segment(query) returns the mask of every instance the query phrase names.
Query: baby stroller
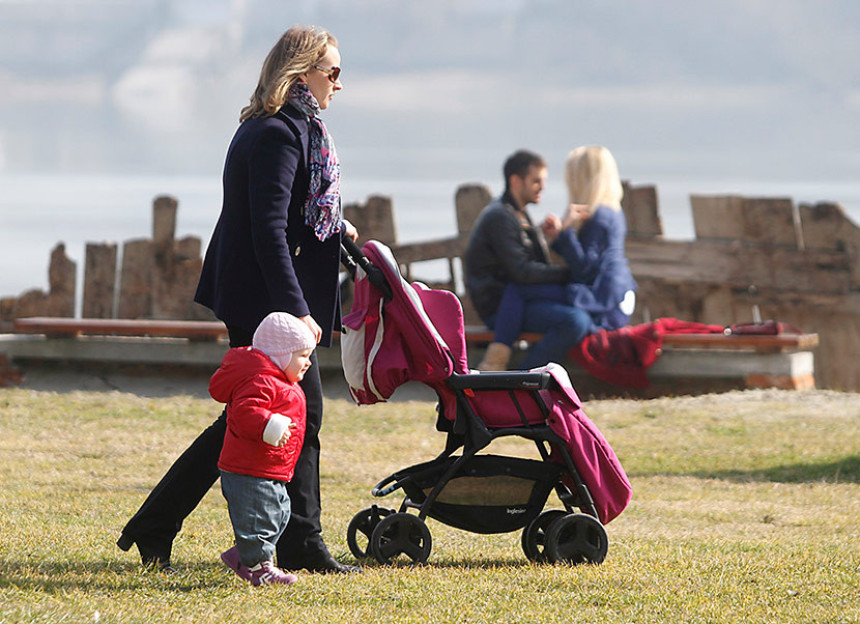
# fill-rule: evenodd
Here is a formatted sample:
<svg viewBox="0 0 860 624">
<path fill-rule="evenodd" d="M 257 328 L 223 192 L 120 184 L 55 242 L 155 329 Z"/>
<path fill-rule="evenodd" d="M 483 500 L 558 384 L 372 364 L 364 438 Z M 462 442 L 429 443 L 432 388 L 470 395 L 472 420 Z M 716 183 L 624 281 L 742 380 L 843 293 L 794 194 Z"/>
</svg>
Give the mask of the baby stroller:
<svg viewBox="0 0 860 624">
<path fill-rule="evenodd" d="M 374 240 L 359 248 L 351 240 L 345 240 L 341 259 L 355 281 L 352 311 L 344 317 L 341 343 L 344 373 L 353 399 L 358 405 L 388 400 L 398 386 L 409 381 L 423 382 L 434 390 L 439 398 L 436 428 L 448 434 L 444 450 L 434 459 L 399 470 L 379 482 L 372 490 L 373 497 L 385 497 L 401 489 L 405 495 L 398 510 L 373 505 L 355 514 L 347 529 L 349 550 L 358 558 L 374 557 L 380 564 L 427 562 L 433 540 L 425 520 L 429 517 L 455 528 L 482 534 L 522 531 L 521 546 L 527 558 L 535 562 L 572 563 L 601 563 L 607 554 L 608 540 L 604 525 L 621 513 L 631 498 L 631 486 L 617 457 L 596 426 L 588 419 L 563 367 L 554 364 L 524 372 L 473 373 L 468 369 L 462 308 L 456 294 L 405 281 L 389 248 Z M 482 453 L 494 440 L 515 435 L 535 442 L 540 460 Z M 564 509 L 543 510 L 549 495 L 554 489 Z"/>
</svg>

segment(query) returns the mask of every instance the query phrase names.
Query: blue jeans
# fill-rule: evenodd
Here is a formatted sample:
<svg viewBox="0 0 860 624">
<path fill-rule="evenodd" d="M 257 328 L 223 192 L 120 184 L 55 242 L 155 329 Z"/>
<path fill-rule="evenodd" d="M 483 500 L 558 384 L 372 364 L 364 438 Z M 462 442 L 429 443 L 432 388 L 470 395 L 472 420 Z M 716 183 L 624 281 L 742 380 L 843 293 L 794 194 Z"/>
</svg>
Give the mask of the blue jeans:
<svg viewBox="0 0 860 624">
<path fill-rule="evenodd" d="M 511 347 L 524 330 L 526 307 L 531 302 L 554 303 L 569 303 L 567 290 L 564 285 L 554 284 L 520 284 L 508 283 L 491 325 L 494 331 L 494 341 L 502 343 Z"/>
<path fill-rule="evenodd" d="M 221 470 L 221 484 L 222 492 L 228 504 L 228 509 L 235 536 L 235 540 L 242 564 L 251 567 L 263 561 L 273 561 L 276 549 L 276 543 L 285 530 L 290 517 L 290 502 L 286 482 L 231 473 Z"/>
<path fill-rule="evenodd" d="M 528 332 L 544 333 L 543 338 L 530 349 L 520 366 L 523 370 L 545 365 L 550 362 L 563 363 L 569 349 L 578 344 L 586 337 L 592 325 L 591 317 L 587 312 L 566 303 L 546 300 L 534 300 L 526 303 L 523 321 L 523 331 Z"/>
</svg>

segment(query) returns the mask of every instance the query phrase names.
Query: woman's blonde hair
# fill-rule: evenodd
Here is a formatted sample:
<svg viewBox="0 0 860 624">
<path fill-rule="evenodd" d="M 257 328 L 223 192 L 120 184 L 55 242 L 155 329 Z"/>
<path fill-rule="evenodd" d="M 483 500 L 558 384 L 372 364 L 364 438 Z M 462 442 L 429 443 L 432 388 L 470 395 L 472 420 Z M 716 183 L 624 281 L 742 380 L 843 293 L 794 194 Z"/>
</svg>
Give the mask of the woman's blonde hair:
<svg viewBox="0 0 860 624">
<path fill-rule="evenodd" d="M 609 150 L 602 145 L 580 146 L 569 153 L 565 167 L 565 179 L 568 189 L 570 203 L 589 205 L 592 213 L 598 205 L 604 205 L 620 211 L 623 191 L 616 162 Z"/>
<path fill-rule="evenodd" d="M 263 64 L 257 86 L 247 106 L 241 110 L 240 121 L 255 117 L 272 116 L 287 102 L 290 87 L 298 80 L 301 75 L 311 70 L 326 54 L 328 44 L 337 47 L 337 40 L 328 32 L 314 26 L 304 26 L 298 25 L 290 28 L 282 35 L 268 54 Z"/>
</svg>

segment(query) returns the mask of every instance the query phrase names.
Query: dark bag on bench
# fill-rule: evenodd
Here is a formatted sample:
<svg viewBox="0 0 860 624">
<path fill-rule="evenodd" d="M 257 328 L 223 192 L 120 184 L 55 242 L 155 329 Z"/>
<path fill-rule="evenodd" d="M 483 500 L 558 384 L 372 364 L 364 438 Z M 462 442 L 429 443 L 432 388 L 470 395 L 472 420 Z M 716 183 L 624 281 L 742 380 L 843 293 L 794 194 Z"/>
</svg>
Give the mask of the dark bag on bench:
<svg viewBox="0 0 860 624">
<path fill-rule="evenodd" d="M 734 324 L 729 327 L 729 333 L 737 335 L 771 335 L 794 334 L 802 334 L 803 331 L 792 325 L 772 320 L 768 320 L 760 323 L 744 323 Z"/>
</svg>

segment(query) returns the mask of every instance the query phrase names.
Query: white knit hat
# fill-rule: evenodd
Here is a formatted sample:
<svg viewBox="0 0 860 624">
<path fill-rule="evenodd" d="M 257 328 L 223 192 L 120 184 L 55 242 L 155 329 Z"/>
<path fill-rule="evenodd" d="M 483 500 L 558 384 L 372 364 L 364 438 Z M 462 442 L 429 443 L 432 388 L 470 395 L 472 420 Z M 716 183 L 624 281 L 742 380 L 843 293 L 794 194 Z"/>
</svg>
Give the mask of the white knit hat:
<svg viewBox="0 0 860 624">
<path fill-rule="evenodd" d="M 273 312 L 263 319 L 255 331 L 252 342 L 253 347 L 268 355 L 281 369 L 285 369 L 290 362 L 294 352 L 316 347 L 317 342 L 309 327 L 296 317 L 284 312 Z"/>
</svg>

